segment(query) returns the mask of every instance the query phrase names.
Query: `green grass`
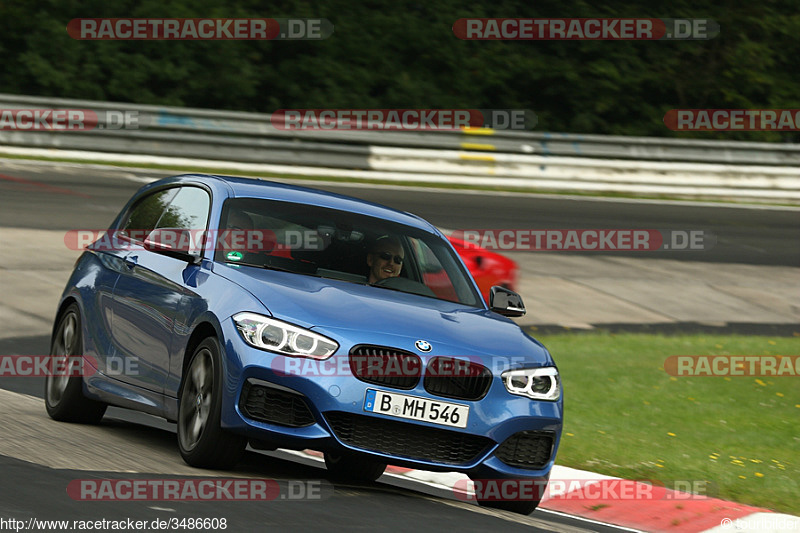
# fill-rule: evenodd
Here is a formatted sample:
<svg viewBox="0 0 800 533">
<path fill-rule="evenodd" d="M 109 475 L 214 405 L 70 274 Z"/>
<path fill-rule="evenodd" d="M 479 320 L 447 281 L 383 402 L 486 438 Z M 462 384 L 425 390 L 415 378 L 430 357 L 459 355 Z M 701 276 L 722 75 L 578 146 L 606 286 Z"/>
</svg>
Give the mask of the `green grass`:
<svg viewBox="0 0 800 533">
<path fill-rule="evenodd" d="M 800 377 L 672 377 L 664 371 L 664 360 L 671 355 L 800 355 L 800 338 L 712 335 L 667 336 L 644 334 L 583 333 L 537 336 L 551 351 L 559 367 L 565 394 L 565 425 L 557 462 L 562 465 L 629 479 L 656 479 L 669 485 L 676 480 L 710 481 L 718 490 L 717 497 L 800 515 Z"/>
<path fill-rule="evenodd" d="M 62 157 L 34 156 L 11 154 L 0 154 L 0 159 L 32 160 L 113 166 L 117 167 L 226 175 L 272 178 L 291 180 L 318 181 L 340 183 L 354 183 L 435 188 L 439 189 L 542 194 L 556 196 L 572 196 L 632 199 L 644 199 L 668 201 L 693 201 L 707 203 L 756 205 L 766 204 L 774 206 L 785 206 L 796 207 L 797 203 L 770 200 L 703 197 L 685 197 L 669 195 L 639 194 L 616 192 L 588 192 L 568 190 L 556 190 L 515 187 L 490 186 L 435 182 L 411 182 L 365 178 L 358 177 L 359 170 L 353 170 L 353 177 L 325 176 L 314 176 L 269 172 L 246 171 L 234 168 L 206 168 L 200 165 L 193 166 L 128 162 L 113 162 L 102 160 L 88 160 Z"/>
</svg>

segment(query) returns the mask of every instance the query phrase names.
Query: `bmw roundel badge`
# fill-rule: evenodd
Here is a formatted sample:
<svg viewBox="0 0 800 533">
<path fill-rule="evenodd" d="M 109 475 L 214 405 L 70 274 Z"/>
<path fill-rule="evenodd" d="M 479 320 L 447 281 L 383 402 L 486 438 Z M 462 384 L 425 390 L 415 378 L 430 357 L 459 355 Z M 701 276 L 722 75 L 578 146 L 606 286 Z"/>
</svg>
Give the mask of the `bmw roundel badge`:
<svg viewBox="0 0 800 533">
<path fill-rule="evenodd" d="M 424 352 L 430 352 L 432 348 L 432 345 L 428 342 L 424 340 L 418 340 L 415 342 L 415 346 L 419 351 Z"/>
</svg>

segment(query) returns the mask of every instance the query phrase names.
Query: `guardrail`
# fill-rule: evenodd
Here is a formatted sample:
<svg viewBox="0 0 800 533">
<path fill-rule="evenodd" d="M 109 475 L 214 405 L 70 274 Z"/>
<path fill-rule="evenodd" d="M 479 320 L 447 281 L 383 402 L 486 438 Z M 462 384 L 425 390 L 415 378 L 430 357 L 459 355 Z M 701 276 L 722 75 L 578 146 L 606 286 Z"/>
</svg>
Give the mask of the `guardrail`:
<svg viewBox="0 0 800 533">
<path fill-rule="evenodd" d="M 131 111 L 137 113 L 141 129 L 101 129 L 68 132 L 0 130 L 0 146 L 39 149 L 71 150 L 287 166 L 287 173 L 297 166 L 368 171 L 372 179 L 377 172 L 384 179 L 490 185 L 510 187 L 702 196 L 724 196 L 800 201 L 800 144 L 781 144 L 484 130 L 412 132 L 388 131 L 335 131 L 281 130 L 272 126 L 269 114 L 129 104 L 0 94 L 0 109 L 87 109 L 97 111 Z"/>
</svg>

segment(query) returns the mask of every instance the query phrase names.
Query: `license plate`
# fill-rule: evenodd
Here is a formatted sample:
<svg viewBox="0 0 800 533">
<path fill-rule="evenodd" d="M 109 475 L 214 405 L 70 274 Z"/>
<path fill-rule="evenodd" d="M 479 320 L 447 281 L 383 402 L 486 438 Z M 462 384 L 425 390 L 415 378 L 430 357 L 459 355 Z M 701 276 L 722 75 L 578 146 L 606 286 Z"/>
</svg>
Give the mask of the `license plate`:
<svg viewBox="0 0 800 533">
<path fill-rule="evenodd" d="M 363 410 L 395 417 L 428 422 L 441 425 L 466 429 L 470 406 L 434 400 L 402 394 L 372 389 L 367 389 Z"/>
</svg>

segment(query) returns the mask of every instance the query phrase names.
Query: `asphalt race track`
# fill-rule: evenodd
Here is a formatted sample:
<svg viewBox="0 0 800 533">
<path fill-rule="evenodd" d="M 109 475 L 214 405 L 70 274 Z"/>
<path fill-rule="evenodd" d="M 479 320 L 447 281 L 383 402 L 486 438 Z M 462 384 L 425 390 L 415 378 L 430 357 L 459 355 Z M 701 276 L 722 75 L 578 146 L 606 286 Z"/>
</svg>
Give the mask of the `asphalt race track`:
<svg viewBox="0 0 800 533">
<path fill-rule="evenodd" d="M 324 466 L 279 451 L 271 453 L 249 451 L 244 462 L 234 472 L 206 472 L 188 468 L 178 454 L 173 426 L 154 417 L 112 408 L 100 426 L 90 428 L 53 422 L 45 414 L 41 378 L 0 377 L 0 473 L 0 515 L 26 521 L 31 518 L 64 520 L 205 518 L 227 518 L 228 532 L 273 529 L 383 531 L 621 531 L 617 528 L 538 510 L 528 517 L 484 509 L 457 500 L 449 491 L 387 475 L 372 486 L 331 486 L 325 479 Z M 408 190 L 371 186 L 311 185 L 348 194 L 416 213 L 441 227 L 503 229 L 526 228 L 591 228 L 702 229 L 718 236 L 717 246 L 703 255 L 704 262 L 797 267 L 800 263 L 800 218 L 796 210 L 711 207 L 700 204 L 600 201 L 536 196 Z M 105 228 L 134 191 L 147 180 L 173 173 L 67 165 L 0 163 L 0 227 L 57 230 Z M 74 479 L 176 478 L 181 477 L 251 477 L 276 479 L 284 491 L 293 480 L 320 482 L 323 498 L 314 501 L 230 502 L 169 502 L 147 501 L 79 502 L 68 497 L 65 486 Z M 0 341 L 0 355 L 47 353 L 49 340 L 46 334 L 23 336 L 7 331 Z M 679 252 L 663 252 L 665 258 L 691 262 L 696 256 Z M 49 258 L 45 255 L 28 260 L 46 264 Z M 3 254 L 15 254 L 14 250 L 4 249 Z"/>
<path fill-rule="evenodd" d="M 716 246 L 702 254 L 702 260 L 709 262 L 730 262 L 760 265 L 800 266 L 800 210 L 752 209 L 678 203 L 634 202 L 565 198 L 514 194 L 460 193 L 449 191 L 409 190 L 372 185 L 358 186 L 307 183 L 309 186 L 355 196 L 416 214 L 441 227 L 453 229 L 604 229 L 617 228 L 671 230 L 702 230 L 717 236 Z M 0 168 L 0 207 L 0 227 L 16 227 L 65 230 L 105 228 L 132 194 L 148 180 L 177 173 L 160 171 L 114 170 L 76 165 L 33 165 L 16 168 L 12 165 L 13 174 Z M 659 257 L 665 259 L 694 260 L 698 257 L 681 251 L 662 251 Z M 621 255 L 638 253 L 615 251 L 591 253 Z"/>
</svg>

